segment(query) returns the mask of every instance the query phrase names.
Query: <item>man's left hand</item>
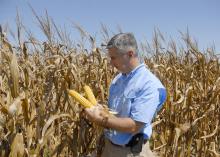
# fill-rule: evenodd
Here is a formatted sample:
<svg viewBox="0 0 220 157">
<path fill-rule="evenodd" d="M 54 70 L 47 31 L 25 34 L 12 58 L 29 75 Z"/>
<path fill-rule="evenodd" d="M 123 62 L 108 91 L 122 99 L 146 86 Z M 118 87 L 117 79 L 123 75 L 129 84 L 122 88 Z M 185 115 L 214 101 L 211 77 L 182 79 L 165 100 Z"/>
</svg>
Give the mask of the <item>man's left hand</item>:
<svg viewBox="0 0 220 157">
<path fill-rule="evenodd" d="M 94 122 L 98 124 L 100 124 L 102 122 L 103 118 L 107 116 L 107 114 L 102 106 L 103 105 L 98 104 L 90 108 L 85 108 L 84 111 L 86 120 L 87 119 L 92 122 Z"/>
</svg>

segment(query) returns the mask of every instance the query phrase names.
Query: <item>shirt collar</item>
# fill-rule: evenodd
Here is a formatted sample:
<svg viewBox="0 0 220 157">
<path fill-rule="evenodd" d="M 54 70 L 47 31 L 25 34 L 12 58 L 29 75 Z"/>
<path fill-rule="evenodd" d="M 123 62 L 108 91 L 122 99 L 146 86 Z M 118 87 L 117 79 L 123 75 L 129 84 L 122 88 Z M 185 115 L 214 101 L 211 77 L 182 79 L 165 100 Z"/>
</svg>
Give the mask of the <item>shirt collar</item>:
<svg viewBox="0 0 220 157">
<path fill-rule="evenodd" d="M 144 66 L 146 65 L 143 63 L 142 63 L 140 64 L 136 67 L 130 72 L 127 74 L 122 73 L 122 76 L 125 78 L 127 78 L 134 75 L 132 74 L 135 74 L 137 70 L 138 72 L 138 68 L 139 69 Z"/>
</svg>

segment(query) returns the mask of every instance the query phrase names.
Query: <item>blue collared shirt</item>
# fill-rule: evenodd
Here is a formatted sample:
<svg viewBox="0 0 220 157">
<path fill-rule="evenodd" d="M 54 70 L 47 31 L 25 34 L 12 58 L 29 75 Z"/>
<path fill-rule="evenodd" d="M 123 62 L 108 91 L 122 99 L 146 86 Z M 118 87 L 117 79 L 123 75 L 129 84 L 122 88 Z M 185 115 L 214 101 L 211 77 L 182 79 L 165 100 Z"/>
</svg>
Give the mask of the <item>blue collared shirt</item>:
<svg viewBox="0 0 220 157">
<path fill-rule="evenodd" d="M 146 68 L 145 64 L 141 64 L 138 66 L 127 75 L 121 73 L 116 76 L 113 80 L 110 87 L 108 105 L 111 110 L 118 112 L 117 117 L 129 117 L 134 120 L 140 122 L 144 123 L 144 127 L 139 131 L 145 134 L 145 138 L 150 138 L 152 133 L 152 129 L 151 122 L 157 110 L 161 108 L 166 98 L 166 91 L 164 87 L 158 78 Z M 105 135 L 108 139 L 114 143 L 119 145 L 123 145 L 127 144 L 130 140 L 134 134 L 122 132 L 110 129 L 105 131 Z"/>
</svg>

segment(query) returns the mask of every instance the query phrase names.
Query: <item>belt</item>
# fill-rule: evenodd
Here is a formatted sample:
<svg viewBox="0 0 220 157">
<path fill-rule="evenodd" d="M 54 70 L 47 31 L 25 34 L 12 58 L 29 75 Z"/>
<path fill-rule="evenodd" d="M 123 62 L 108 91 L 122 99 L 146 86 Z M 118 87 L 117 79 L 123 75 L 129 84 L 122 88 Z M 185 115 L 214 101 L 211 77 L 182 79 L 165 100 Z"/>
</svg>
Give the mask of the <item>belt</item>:
<svg viewBox="0 0 220 157">
<path fill-rule="evenodd" d="M 130 147 L 126 145 L 121 145 L 115 144 L 111 141 L 109 140 L 112 145 L 119 147 Z"/>
<path fill-rule="evenodd" d="M 130 147 L 131 146 L 127 144 L 123 145 L 119 145 L 114 143 L 110 140 L 109 141 L 110 143 L 115 146 L 120 147 L 124 147 L 122 148 L 126 147 Z M 148 141 L 148 139 L 144 139 L 143 144 L 146 144 Z"/>
</svg>

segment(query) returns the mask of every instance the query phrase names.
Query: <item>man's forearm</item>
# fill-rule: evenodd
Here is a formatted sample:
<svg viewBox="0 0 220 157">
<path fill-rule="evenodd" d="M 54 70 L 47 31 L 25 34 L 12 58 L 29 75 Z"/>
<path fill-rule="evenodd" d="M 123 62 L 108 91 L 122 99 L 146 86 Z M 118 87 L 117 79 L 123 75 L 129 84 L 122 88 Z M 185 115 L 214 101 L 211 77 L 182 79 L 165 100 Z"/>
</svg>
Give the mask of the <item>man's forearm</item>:
<svg viewBox="0 0 220 157">
<path fill-rule="evenodd" d="M 112 115 L 105 114 L 107 113 L 102 109 L 96 106 L 97 107 L 89 108 L 85 108 L 84 112 L 85 112 L 88 117 L 86 118 L 88 119 L 92 122 L 94 122 L 106 128 L 108 128 L 123 132 L 131 133 L 135 133 L 139 131 L 142 126 L 143 128 L 143 123 L 135 121 L 130 118 L 126 117 L 128 118 L 117 117 Z"/>
<path fill-rule="evenodd" d="M 103 127 L 109 128 L 119 131 L 123 132 L 134 133 L 138 132 L 143 125 L 143 123 L 137 122 L 133 120 L 130 118 L 121 118 L 113 116 L 109 116 L 104 122 L 104 123 L 102 122 Z"/>
</svg>

